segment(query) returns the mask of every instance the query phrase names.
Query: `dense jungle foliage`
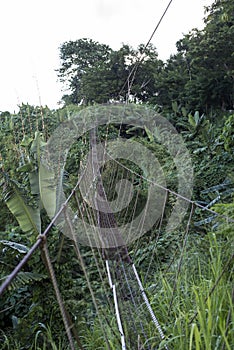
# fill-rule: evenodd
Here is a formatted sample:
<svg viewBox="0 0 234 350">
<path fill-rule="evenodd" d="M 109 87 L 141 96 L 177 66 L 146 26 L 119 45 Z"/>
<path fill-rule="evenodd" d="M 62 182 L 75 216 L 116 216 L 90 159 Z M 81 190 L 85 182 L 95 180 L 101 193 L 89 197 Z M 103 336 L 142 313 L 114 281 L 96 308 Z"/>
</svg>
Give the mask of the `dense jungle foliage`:
<svg viewBox="0 0 234 350">
<path fill-rule="evenodd" d="M 67 89 L 67 94 L 63 96 L 63 107 L 57 110 L 25 104 L 19 105 L 19 112 L 14 114 L 4 111 L 0 113 L 0 280 L 2 283 L 51 221 L 41 203 L 39 169 L 41 151 L 58 125 L 69 119 L 88 106 L 102 103 L 125 102 L 141 104 L 161 114 L 171 122 L 182 136 L 190 153 L 194 169 L 194 179 L 193 200 L 221 215 L 216 216 L 197 209 L 192 220 L 182 263 L 179 257 L 172 258 L 175 251 L 184 249 L 181 244 L 189 215 L 175 232 L 163 235 L 163 225 L 158 241 L 156 258 L 151 260 L 155 243 L 150 238 L 158 233 L 156 226 L 143 238 L 136 251 L 130 247 L 134 251 L 135 263 L 143 278 L 150 264 L 149 278 L 144 281 L 146 290 L 166 335 L 166 341 L 157 340 L 152 324 L 145 322 L 148 337 L 156 340 L 152 349 L 164 349 L 165 341 L 170 349 L 221 350 L 234 348 L 233 334 L 234 322 L 233 304 L 234 294 L 232 277 L 233 265 L 233 221 L 228 221 L 224 216 L 234 220 L 234 11 L 233 0 L 216 0 L 206 11 L 203 30 L 194 29 L 177 42 L 177 53 L 164 62 L 158 59 L 157 50 L 151 44 L 144 52 L 144 44 L 135 49 L 125 44 L 116 52 L 108 46 L 89 39 L 82 39 L 62 43 L 60 50 L 61 65 L 57 74 Z M 52 284 L 47 271 L 42 252 L 38 248 L 0 299 L 0 349 L 70 349 Z M 121 349 L 120 344 L 115 342 L 110 326 L 106 331 L 110 342 L 108 346 L 102 332 L 83 270 L 73 248 L 72 241 L 62 234 L 56 226 L 50 230 L 47 240 L 58 284 L 69 316 L 76 329 L 77 349 Z M 126 128 L 122 130 L 122 136 L 133 139 L 147 147 L 155 154 L 165 173 L 168 188 L 177 191 L 177 175 L 173 161 L 148 130 L 139 131 Z M 83 135 L 72 147 L 68 155 L 63 182 L 67 195 L 75 184 L 79 165 L 89 148 L 88 135 Z M 102 302 L 102 291 L 98 282 L 98 273 L 92 251 L 86 247 L 81 247 L 82 257 L 90 268 L 89 275 L 93 282 L 94 291 Z M 114 139 L 119 133 L 114 124 L 108 127 L 99 128 L 100 138 Z M 107 182 L 115 168 L 113 164 L 105 169 L 104 176 Z M 147 191 L 142 184 L 139 197 L 143 202 Z M 115 325 L 115 316 L 106 310 L 110 324 Z M 136 72 L 127 79 L 140 58 Z M 138 350 L 147 348 L 140 344 Z M 129 97 L 129 83 L 132 91 Z"/>
</svg>

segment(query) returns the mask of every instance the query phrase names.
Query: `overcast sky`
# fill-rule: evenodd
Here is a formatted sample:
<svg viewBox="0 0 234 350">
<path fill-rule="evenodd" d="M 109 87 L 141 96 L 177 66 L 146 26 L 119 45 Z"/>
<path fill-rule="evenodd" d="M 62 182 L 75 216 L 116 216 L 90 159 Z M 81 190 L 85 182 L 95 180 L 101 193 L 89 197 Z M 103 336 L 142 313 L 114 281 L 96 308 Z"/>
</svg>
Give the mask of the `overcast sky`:
<svg viewBox="0 0 234 350">
<path fill-rule="evenodd" d="M 58 82 L 55 70 L 59 67 L 59 46 L 65 41 L 83 38 L 90 38 L 103 44 L 107 44 L 114 49 L 119 49 L 123 42 L 136 48 L 138 44 L 147 42 L 169 1 L 169 0 L 41 0 L 0 0 L 0 42 L 1 46 L 0 63 L 0 111 L 6 110 L 13 112 L 18 110 L 17 105 L 24 103 L 39 105 L 41 100 L 42 105 L 47 105 L 51 108 L 57 108 L 62 95 L 61 86 Z M 203 28 L 204 7 L 211 4 L 213 0 L 173 0 L 171 5 L 152 41 L 157 48 L 160 58 L 166 60 L 171 54 L 176 52 L 175 43 L 193 28 Z"/>
</svg>

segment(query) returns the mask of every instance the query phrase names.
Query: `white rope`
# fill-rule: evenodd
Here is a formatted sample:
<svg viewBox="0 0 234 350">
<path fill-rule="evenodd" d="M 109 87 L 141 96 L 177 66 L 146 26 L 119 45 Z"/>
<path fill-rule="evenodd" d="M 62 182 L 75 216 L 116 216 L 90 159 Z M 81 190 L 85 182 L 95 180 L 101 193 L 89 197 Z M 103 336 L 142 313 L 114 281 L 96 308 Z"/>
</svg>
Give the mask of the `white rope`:
<svg viewBox="0 0 234 350">
<path fill-rule="evenodd" d="M 166 339 L 165 338 L 165 336 L 159 323 L 149 302 L 149 301 L 143 287 L 139 277 L 138 273 L 134 264 L 132 264 L 132 267 L 138 283 L 141 293 L 149 312 L 154 323 L 155 324 L 158 331 L 162 340 Z M 168 345 L 164 345 L 164 348 L 167 350 L 169 350 L 170 349 L 166 346 Z"/>
<path fill-rule="evenodd" d="M 112 280 L 111 277 L 109 265 L 108 260 L 106 260 L 106 265 L 108 277 L 108 280 L 111 288 L 113 288 Z"/>
<path fill-rule="evenodd" d="M 106 265 L 108 277 L 109 282 L 111 289 L 112 287 L 114 301 L 116 316 L 116 318 L 120 335 L 121 336 L 121 340 L 122 350 L 126 350 L 125 338 L 121 321 L 119 310 L 117 297 L 116 290 L 116 286 L 112 284 L 112 282 L 109 265 L 108 260 L 106 260 Z"/>
</svg>

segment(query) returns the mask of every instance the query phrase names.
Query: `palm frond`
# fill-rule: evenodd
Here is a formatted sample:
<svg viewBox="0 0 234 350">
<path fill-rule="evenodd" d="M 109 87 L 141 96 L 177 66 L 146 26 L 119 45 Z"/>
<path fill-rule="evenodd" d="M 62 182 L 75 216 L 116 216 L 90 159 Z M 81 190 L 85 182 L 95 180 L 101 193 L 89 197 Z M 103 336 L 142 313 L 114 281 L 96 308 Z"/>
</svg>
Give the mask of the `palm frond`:
<svg viewBox="0 0 234 350">
<path fill-rule="evenodd" d="M 32 282 L 37 282 L 47 278 L 48 276 L 44 274 L 40 274 L 35 272 L 28 272 L 20 271 L 15 278 L 11 283 L 9 287 L 10 290 L 14 290 L 19 288 L 23 286 Z M 4 276 L 4 277 L 0 279 L 0 281 L 4 281 L 8 276 Z"/>
</svg>

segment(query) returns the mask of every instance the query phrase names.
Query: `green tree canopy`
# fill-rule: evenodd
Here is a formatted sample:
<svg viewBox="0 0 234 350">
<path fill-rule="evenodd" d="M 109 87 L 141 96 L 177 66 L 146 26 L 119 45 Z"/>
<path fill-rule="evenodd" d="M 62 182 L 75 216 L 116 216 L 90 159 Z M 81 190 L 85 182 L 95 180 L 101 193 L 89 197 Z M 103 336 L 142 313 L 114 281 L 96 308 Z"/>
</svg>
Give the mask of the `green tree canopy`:
<svg viewBox="0 0 234 350">
<path fill-rule="evenodd" d="M 233 109 L 234 102 L 233 98 L 234 58 L 234 4 L 232 0 L 216 0 L 211 6 L 206 8 L 205 26 L 203 30 L 194 29 L 177 42 L 177 54 L 171 57 L 166 64 L 158 79 L 158 93 L 156 102 L 165 106 L 173 100 L 187 107 L 191 110 L 199 110 L 202 112 L 207 112 L 213 109 L 221 109 L 226 110 Z"/>
<path fill-rule="evenodd" d="M 112 50 L 109 46 L 96 42 L 90 39 L 78 39 L 80 40 L 66 42 L 61 45 L 60 50 L 61 67 L 58 71 L 58 75 L 60 79 L 66 86 L 66 88 L 70 90 L 71 94 L 63 97 L 64 101 L 70 103 L 80 103 L 83 97 L 81 91 L 82 78 L 86 75 L 89 70 L 94 68 L 99 69 L 106 63 L 109 61 Z"/>
<path fill-rule="evenodd" d="M 136 50 L 128 45 L 124 45 L 118 50 L 113 50 L 108 46 L 89 39 L 80 39 L 76 41 L 65 42 L 60 49 L 61 66 L 58 73 L 60 79 L 68 89 L 68 94 L 62 97 L 66 104 L 72 103 L 77 104 L 104 103 L 112 101 L 124 101 L 130 92 L 133 100 L 161 105 L 164 110 L 171 110 L 171 104 L 176 101 L 178 105 L 183 106 L 189 111 L 198 111 L 208 114 L 216 110 L 232 110 L 234 103 L 233 93 L 234 89 L 234 4 L 232 0 L 216 0 L 211 6 L 207 7 L 203 30 L 193 29 L 177 42 L 177 53 L 171 57 L 164 63 L 158 59 L 156 48 L 151 44 L 146 47 L 140 44 Z"/>
<path fill-rule="evenodd" d="M 156 48 L 151 44 L 144 50 L 144 45 L 140 45 L 136 51 L 128 45 L 123 44 L 119 50 L 114 51 L 109 46 L 97 43 L 89 39 L 80 39 L 76 41 L 65 42 L 60 49 L 61 68 L 58 71 L 59 78 L 66 86 L 71 94 L 63 96 L 63 100 L 67 103 L 80 103 L 87 104 L 95 102 L 98 103 L 103 103 L 114 100 L 125 100 L 126 96 L 129 91 L 129 87 L 131 87 L 131 94 L 137 99 L 141 101 L 148 101 L 149 98 L 154 95 L 156 74 L 158 70 L 162 66 L 162 62 L 158 60 Z M 135 67 L 137 68 L 136 73 L 130 74 Z"/>
</svg>

